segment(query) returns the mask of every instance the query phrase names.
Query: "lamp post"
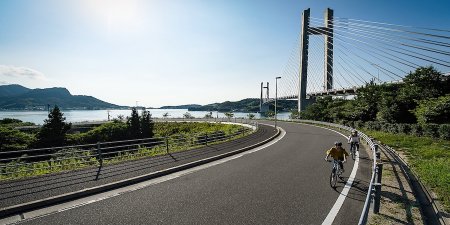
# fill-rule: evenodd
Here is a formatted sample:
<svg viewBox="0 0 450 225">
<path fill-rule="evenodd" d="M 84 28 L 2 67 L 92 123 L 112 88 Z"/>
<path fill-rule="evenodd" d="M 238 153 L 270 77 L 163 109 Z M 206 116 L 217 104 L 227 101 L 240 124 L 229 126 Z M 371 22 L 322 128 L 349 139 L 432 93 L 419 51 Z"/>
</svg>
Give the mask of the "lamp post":
<svg viewBox="0 0 450 225">
<path fill-rule="evenodd" d="M 275 101 L 275 130 L 277 127 L 277 80 L 280 79 L 281 79 L 281 77 L 277 77 L 275 78 L 276 80 L 276 86 Z"/>
</svg>

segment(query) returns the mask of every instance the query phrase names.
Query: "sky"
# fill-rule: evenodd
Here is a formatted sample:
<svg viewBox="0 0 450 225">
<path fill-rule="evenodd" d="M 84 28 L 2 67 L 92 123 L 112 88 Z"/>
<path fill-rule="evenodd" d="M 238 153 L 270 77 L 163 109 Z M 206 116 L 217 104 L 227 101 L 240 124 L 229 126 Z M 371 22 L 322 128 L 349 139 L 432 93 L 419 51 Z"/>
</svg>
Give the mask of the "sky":
<svg viewBox="0 0 450 225">
<path fill-rule="evenodd" d="M 166 105 L 205 104 L 259 97 L 261 81 L 275 83 L 275 78 L 284 68 L 298 37 L 302 11 L 311 7 L 311 17 L 322 18 L 324 10 L 329 7 L 334 10 L 335 16 L 405 25 L 450 29 L 450 0 L 375 0 L 271 0 L 100 0 L 0 0 L 0 85 L 17 84 L 30 88 L 65 87 L 74 95 L 89 95 L 114 104 L 132 106 L 136 104 L 149 107 L 158 107 Z"/>
</svg>

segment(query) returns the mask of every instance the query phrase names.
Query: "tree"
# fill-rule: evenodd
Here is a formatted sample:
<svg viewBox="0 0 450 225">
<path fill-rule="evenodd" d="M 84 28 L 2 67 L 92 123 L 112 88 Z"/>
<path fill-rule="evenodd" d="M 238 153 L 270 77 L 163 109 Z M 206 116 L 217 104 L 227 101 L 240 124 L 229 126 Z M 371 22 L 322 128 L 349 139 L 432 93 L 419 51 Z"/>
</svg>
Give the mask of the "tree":
<svg viewBox="0 0 450 225">
<path fill-rule="evenodd" d="M 188 112 L 187 112 L 183 114 L 183 118 L 189 119 L 196 118 L 194 117 Z"/>
<path fill-rule="evenodd" d="M 210 113 L 206 113 L 204 117 L 204 118 L 209 119 L 214 118 L 212 116 L 212 112 L 208 112 Z"/>
<path fill-rule="evenodd" d="M 250 113 L 246 116 L 251 120 L 255 118 L 255 115 L 251 113 Z"/>
<path fill-rule="evenodd" d="M 235 115 L 231 112 L 226 112 L 224 113 L 225 115 L 228 119 L 228 120 L 232 120 L 230 119 Z"/>
<path fill-rule="evenodd" d="M 67 132 L 71 127 L 71 123 L 64 122 L 66 118 L 63 115 L 57 105 L 52 110 L 48 115 L 48 119 L 44 120 L 44 124 L 40 130 L 37 136 L 37 143 L 38 147 L 50 147 L 63 146 L 65 142 L 65 137 Z"/>
<path fill-rule="evenodd" d="M 420 124 L 435 123 L 437 124 L 450 123 L 450 94 L 436 98 L 425 100 L 420 101 L 419 106 L 416 108 L 415 113 L 417 119 Z"/>
<path fill-rule="evenodd" d="M 404 96 L 403 97 L 415 100 L 419 100 L 433 98 L 441 96 L 445 93 L 447 87 L 445 87 L 445 83 L 443 79 L 443 75 L 439 72 L 433 67 L 429 66 L 430 67 L 422 67 L 418 68 L 413 72 L 409 73 L 403 80 L 404 84 L 403 92 Z"/>
<path fill-rule="evenodd" d="M 0 126 L 0 152 L 4 152 L 20 150 L 28 148 L 35 141 L 35 137 L 33 135 L 22 132 L 10 126 Z M 2 157 L 7 157 L 6 155 L 2 155 Z"/>
<path fill-rule="evenodd" d="M 269 118 L 274 118 L 275 114 L 275 112 L 273 111 L 270 111 L 266 112 L 266 117 Z"/>
<path fill-rule="evenodd" d="M 358 90 L 356 101 L 358 106 L 362 111 L 360 119 L 364 121 L 374 121 L 378 112 L 378 104 L 380 99 L 381 93 L 380 86 L 375 84 L 375 82 L 371 81 L 371 82 L 366 84 L 365 87 L 362 88 Z"/>
<path fill-rule="evenodd" d="M 149 111 L 145 110 L 143 110 L 142 115 L 140 119 L 141 132 L 141 136 L 144 138 L 150 138 L 154 136 L 153 127 L 154 129 L 154 123 L 152 119 L 151 120 L 151 115 Z"/>
<path fill-rule="evenodd" d="M 132 138 L 139 138 L 141 135 L 140 119 L 136 108 L 134 107 L 132 108 L 131 117 L 128 117 L 127 125 L 128 125 L 130 136 Z"/>
<path fill-rule="evenodd" d="M 300 113 L 300 117 L 303 119 L 325 121 L 331 122 L 331 118 L 329 114 L 328 116 L 329 111 L 327 110 L 329 104 L 334 100 L 329 96 L 326 97 L 317 99 L 316 102 L 308 106 L 305 110 Z"/>
<path fill-rule="evenodd" d="M 290 112 L 291 114 L 289 116 L 290 119 L 300 119 L 300 114 L 298 110 L 291 110 Z"/>
</svg>

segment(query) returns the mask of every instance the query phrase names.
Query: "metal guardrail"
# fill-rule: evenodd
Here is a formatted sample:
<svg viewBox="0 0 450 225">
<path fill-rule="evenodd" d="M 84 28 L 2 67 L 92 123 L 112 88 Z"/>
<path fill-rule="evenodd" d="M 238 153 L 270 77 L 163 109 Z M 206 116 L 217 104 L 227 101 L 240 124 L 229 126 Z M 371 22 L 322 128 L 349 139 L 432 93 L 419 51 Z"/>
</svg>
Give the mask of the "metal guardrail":
<svg viewBox="0 0 450 225">
<path fill-rule="evenodd" d="M 380 204 L 381 180 L 382 172 L 382 164 L 377 164 L 377 160 L 380 156 L 380 152 L 378 150 L 378 145 L 368 136 L 361 131 L 357 130 L 359 134 L 361 138 L 365 141 L 372 151 L 373 155 L 372 173 L 368 190 L 363 210 L 360 217 L 358 224 L 363 225 L 367 223 L 368 215 L 370 207 L 373 199 L 374 203 L 373 209 L 375 213 L 378 213 Z M 344 130 L 349 131 L 356 130 L 356 129 L 347 126 L 331 123 L 318 121 L 306 120 L 290 120 L 292 121 L 304 123 L 315 124 L 333 127 Z"/>
<path fill-rule="evenodd" d="M 190 135 L 184 135 L 182 134 L 169 136 L 108 142 L 100 142 L 93 144 L 77 145 L 58 147 L 20 150 L 5 152 L 0 152 L 0 180 L 8 180 L 40 174 L 44 174 L 93 166 L 102 166 L 106 164 L 129 159 L 136 159 L 150 156 L 170 154 L 176 152 L 203 146 L 224 142 L 254 132 L 258 129 L 258 122 L 253 120 L 239 119 L 202 119 L 203 122 L 214 122 L 221 123 L 234 122 L 243 124 L 242 128 L 236 132 L 230 134 L 226 134 L 220 130 L 208 133 L 197 133 Z"/>
</svg>

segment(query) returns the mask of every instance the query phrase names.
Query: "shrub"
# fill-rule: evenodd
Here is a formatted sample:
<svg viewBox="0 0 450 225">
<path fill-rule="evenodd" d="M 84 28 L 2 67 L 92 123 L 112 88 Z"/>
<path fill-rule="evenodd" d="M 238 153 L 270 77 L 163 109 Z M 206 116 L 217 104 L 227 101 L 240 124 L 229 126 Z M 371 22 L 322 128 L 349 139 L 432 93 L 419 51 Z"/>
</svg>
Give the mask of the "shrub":
<svg viewBox="0 0 450 225">
<path fill-rule="evenodd" d="M 359 129 L 363 129 L 364 127 L 364 122 L 362 121 L 358 121 L 360 120 L 354 122 L 354 128 Z"/>
<path fill-rule="evenodd" d="M 346 125 L 347 126 L 354 128 L 355 128 L 354 123 L 354 121 L 348 121 Z"/>
<path fill-rule="evenodd" d="M 390 129 L 390 124 L 388 123 L 382 122 L 380 123 L 381 129 L 381 131 L 386 132 L 391 132 L 389 131 Z"/>
<path fill-rule="evenodd" d="M 437 124 L 426 124 L 422 126 L 423 130 L 423 135 L 426 136 L 430 137 L 435 138 L 439 137 L 438 134 L 439 125 Z"/>
<path fill-rule="evenodd" d="M 398 133 L 409 134 L 410 134 L 411 130 L 411 125 L 409 124 L 401 123 L 396 125 L 398 126 L 397 127 Z"/>
<path fill-rule="evenodd" d="M 387 126 L 388 128 L 388 132 L 393 133 L 399 133 L 398 129 L 398 125 L 393 123 L 389 123 Z"/>
<path fill-rule="evenodd" d="M 411 127 L 411 131 L 410 133 L 415 136 L 422 136 L 423 134 L 423 130 L 421 126 L 417 124 L 412 124 Z"/>
<path fill-rule="evenodd" d="M 366 121 L 365 127 L 370 130 L 372 130 L 379 131 L 381 128 L 381 123 L 377 121 L 368 121 L 367 123 Z"/>
<path fill-rule="evenodd" d="M 450 124 L 441 124 L 439 127 L 439 131 L 438 129 L 439 136 L 441 139 L 450 140 Z"/>
</svg>

